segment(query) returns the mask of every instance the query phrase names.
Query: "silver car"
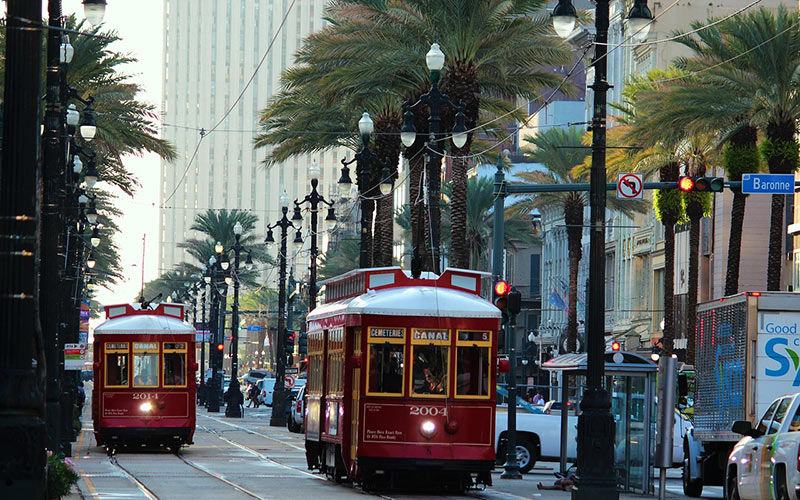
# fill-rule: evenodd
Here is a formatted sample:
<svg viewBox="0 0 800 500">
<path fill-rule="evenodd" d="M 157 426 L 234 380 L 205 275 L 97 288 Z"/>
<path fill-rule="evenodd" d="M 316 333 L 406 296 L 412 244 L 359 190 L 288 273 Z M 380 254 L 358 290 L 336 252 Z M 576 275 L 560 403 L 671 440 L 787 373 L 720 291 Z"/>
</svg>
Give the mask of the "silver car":
<svg viewBox="0 0 800 500">
<path fill-rule="evenodd" d="M 304 419 L 306 402 L 305 398 L 306 390 L 306 386 L 302 384 L 294 397 L 290 408 L 289 417 L 287 420 L 287 426 L 290 432 L 299 433 L 304 432 Z"/>
</svg>

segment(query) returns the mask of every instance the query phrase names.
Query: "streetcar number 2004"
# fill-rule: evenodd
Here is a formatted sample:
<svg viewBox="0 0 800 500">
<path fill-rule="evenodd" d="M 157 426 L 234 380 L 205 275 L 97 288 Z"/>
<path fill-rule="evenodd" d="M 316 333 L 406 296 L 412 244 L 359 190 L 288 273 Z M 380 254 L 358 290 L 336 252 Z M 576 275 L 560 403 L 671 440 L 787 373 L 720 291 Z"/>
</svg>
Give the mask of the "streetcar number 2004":
<svg viewBox="0 0 800 500">
<path fill-rule="evenodd" d="M 431 416 L 447 416 L 447 409 L 443 407 L 436 407 L 412 406 L 408 409 L 410 410 L 410 415 Z"/>
<path fill-rule="evenodd" d="M 132 394 L 134 400 L 147 399 L 158 399 L 158 394 L 156 393 L 133 393 L 133 396 Z"/>
</svg>

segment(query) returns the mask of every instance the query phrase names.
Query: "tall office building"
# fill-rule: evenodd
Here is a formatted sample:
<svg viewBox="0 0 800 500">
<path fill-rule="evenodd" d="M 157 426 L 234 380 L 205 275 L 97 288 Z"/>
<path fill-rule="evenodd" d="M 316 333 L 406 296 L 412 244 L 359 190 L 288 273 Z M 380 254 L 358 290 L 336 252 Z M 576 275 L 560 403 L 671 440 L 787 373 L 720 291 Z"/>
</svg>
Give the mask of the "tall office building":
<svg viewBox="0 0 800 500">
<path fill-rule="evenodd" d="M 193 258 L 176 245 L 196 235 L 190 229 L 196 215 L 209 209 L 248 210 L 259 217 L 258 232 L 264 235 L 264 225 L 279 220 L 279 196 L 284 189 L 291 199 L 301 198 L 311 190 L 306 168 L 315 159 L 321 166 L 320 190 L 326 197 L 335 193 L 343 150 L 294 158 L 267 170 L 262 163 L 267 151 L 253 148 L 253 139 L 257 133 L 259 112 L 280 89 L 281 71 L 294 64 L 294 55 L 307 35 L 325 26 L 322 16 L 326 0 L 164 0 L 164 22 L 162 119 L 165 139 L 176 145 L 178 160 L 161 164 L 159 239 L 159 265 L 161 273 L 181 262 L 192 262 Z M 308 266 L 308 252 L 296 264 L 300 275 Z M 320 231 L 329 230 L 323 214 L 320 220 Z M 321 244 L 326 244 L 327 235 L 322 233 Z M 308 233 L 306 216 L 304 234 Z"/>
</svg>

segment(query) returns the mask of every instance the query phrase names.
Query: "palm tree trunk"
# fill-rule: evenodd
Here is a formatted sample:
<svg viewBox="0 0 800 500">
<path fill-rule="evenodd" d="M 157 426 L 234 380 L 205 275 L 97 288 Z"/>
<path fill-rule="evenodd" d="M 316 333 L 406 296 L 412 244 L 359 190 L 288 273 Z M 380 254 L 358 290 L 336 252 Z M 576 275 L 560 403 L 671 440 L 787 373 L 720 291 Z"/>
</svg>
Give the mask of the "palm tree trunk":
<svg viewBox="0 0 800 500">
<path fill-rule="evenodd" d="M 467 159 L 460 157 L 469 153 L 469 140 L 467 146 L 454 152 L 456 156 L 452 161 L 452 191 L 450 213 L 451 232 L 449 257 L 451 267 L 465 269 L 469 267 L 469 260 L 466 241 L 467 224 L 466 220 L 467 204 L 467 172 L 468 164 Z"/>
<path fill-rule="evenodd" d="M 569 298 L 567 324 L 567 352 L 576 352 L 577 348 L 577 296 L 579 263 L 582 257 L 582 250 L 583 216 L 584 206 L 581 197 L 571 197 L 564 203 L 564 214 L 567 233 L 569 261 Z"/>
<path fill-rule="evenodd" d="M 422 266 L 425 261 L 431 261 L 427 257 L 425 241 L 425 229 L 427 217 L 424 212 L 422 200 L 423 192 L 421 188 L 423 179 L 423 170 L 425 167 L 425 156 L 418 154 L 412 154 L 409 163 L 409 201 L 411 216 L 411 223 L 412 249 L 416 249 L 420 260 L 418 265 Z M 412 270 L 415 264 L 412 261 Z"/>
<path fill-rule="evenodd" d="M 733 136 L 723 150 L 723 165 L 730 181 L 740 181 L 744 172 L 759 172 L 759 154 L 757 144 L 757 128 L 750 126 L 745 126 Z M 734 197 L 731 209 L 731 219 L 725 289 L 725 295 L 729 296 L 738 293 L 738 287 L 743 223 L 745 214 L 746 196 L 738 189 L 732 188 Z"/>
<path fill-rule="evenodd" d="M 795 140 L 796 127 L 794 121 L 778 122 L 767 123 L 767 138 L 762 146 L 766 158 L 770 173 L 779 174 L 786 174 L 793 173 L 797 167 L 798 159 L 797 144 Z M 775 194 L 772 199 L 767 275 L 767 290 L 772 291 L 780 290 L 783 258 L 783 248 L 785 195 Z"/>
<path fill-rule="evenodd" d="M 674 229 L 675 221 L 674 217 L 664 217 L 665 234 L 664 257 L 665 262 L 664 283 L 664 325 L 662 341 L 662 347 L 666 355 L 672 355 L 674 347 L 674 266 L 675 244 L 675 234 Z"/>
<path fill-rule="evenodd" d="M 375 251 L 376 251 L 374 263 L 375 267 L 386 267 L 392 265 L 393 235 L 393 225 L 394 221 L 393 208 L 393 196 L 390 194 L 380 198 L 377 202 L 377 206 L 374 239 Z"/>
<path fill-rule="evenodd" d="M 469 161 L 466 157 L 470 155 L 473 134 L 469 132 L 465 146 L 453 150 L 452 173 L 452 194 L 450 216 L 451 221 L 450 262 L 451 267 L 468 268 L 468 252 L 466 244 L 467 232 L 467 173 L 469 166 Z M 443 89 L 453 102 L 464 107 L 465 123 L 468 130 L 474 129 L 476 125 L 480 106 L 480 89 L 478 83 L 477 65 L 471 60 L 457 60 L 449 70 L 443 84 Z M 455 112 L 448 108 L 442 112 L 442 125 L 446 131 L 451 131 L 455 121 Z"/>
<path fill-rule="evenodd" d="M 381 162 L 379 184 L 383 181 L 384 165 L 388 170 L 394 183 L 397 178 L 397 168 L 401 151 L 401 143 L 399 137 L 401 118 L 399 110 L 387 110 L 378 114 L 375 124 L 375 130 L 380 133 L 375 136 L 376 152 Z M 374 237 L 375 256 L 373 265 L 382 267 L 391 266 L 393 261 L 394 227 L 394 195 L 392 194 L 380 197 L 376 204 L 376 217 Z"/>
<path fill-rule="evenodd" d="M 738 286 L 743 222 L 745 214 L 746 197 L 741 191 L 741 189 L 733 189 L 734 196 L 731 211 L 731 217 L 729 241 L 727 267 L 725 289 L 724 296 L 729 296 L 738 293 Z"/>
<path fill-rule="evenodd" d="M 685 363 L 694 364 L 695 355 L 696 331 L 696 312 L 697 306 L 698 288 L 700 225 L 703 213 L 703 207 L 701 202 L 694 200 L 687 204 L 687 213 L 690 219 L 689 256 L 688 297 L 686 325 L 687 343 Z"/>
<path fill-rule="evenodd" d="M 768 257 L 767 278 L 767 291 L 774 291 L 780 290 L 781 273 L 782 269 L 783 251 L 782 247 L 784 227 L 783 226 L 783 219 L 785 204 L 785 195 L 781 194 L 772 194 Z"/>
</svg>

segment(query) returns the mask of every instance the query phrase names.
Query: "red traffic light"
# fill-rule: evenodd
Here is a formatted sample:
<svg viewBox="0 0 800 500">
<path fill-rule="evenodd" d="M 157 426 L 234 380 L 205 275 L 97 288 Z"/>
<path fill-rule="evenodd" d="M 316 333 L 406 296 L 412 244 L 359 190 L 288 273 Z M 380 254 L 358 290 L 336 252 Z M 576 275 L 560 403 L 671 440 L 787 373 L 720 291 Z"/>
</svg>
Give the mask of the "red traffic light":
<svg viewBox="0 0 800 500">
<path fill-rule="evenodd" d="M 507 281 L 502 280 L 495 283 L 494 288 L 495 295 L 499 297 L 505 296 L 511 291 L 511 287 Z"/>
<path fill-rule="evenodd" d="M 224 350 L 224 345 L 223 343 L 219 343 L 218 345 L 217 343 L 217 350 L 221 352 Z"/>
<path fill-rule="evenodd" d="M 615 352 L 620 351 L 621 347 L 620 343 L 616 341 L 613 341 L 611 345 L 611 350 Z"/>
<path fill-rule="evenodd" d="M 695 186 L 695 180 L 690 177 L 681 177 L 679 180 L 679 189 L 686 192 L 689 192 L 693 190 Z"/>
</svg>

